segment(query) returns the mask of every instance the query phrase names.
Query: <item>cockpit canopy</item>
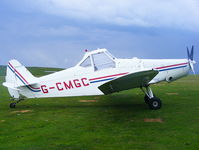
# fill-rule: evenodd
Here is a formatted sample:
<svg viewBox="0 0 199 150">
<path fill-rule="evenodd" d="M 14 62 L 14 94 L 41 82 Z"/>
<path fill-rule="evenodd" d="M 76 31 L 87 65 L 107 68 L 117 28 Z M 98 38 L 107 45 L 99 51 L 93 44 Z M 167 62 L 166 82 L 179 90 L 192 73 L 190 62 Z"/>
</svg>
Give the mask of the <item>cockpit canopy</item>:
<svg viewBox="0 0 199 150">
<path fill-rule="evenodd" d="M 94 67 L 94 71 L 96 71 L 108 68 L 115 68 L 115 57 L 110 54 L 106 49 L 97 49 L 99 50 L 95 50 L 90 52 L 86 52 L 86 53 L 83 58 L 78 65 L 81 67 L 85 68 L 90 67 Z"/>
</svg>

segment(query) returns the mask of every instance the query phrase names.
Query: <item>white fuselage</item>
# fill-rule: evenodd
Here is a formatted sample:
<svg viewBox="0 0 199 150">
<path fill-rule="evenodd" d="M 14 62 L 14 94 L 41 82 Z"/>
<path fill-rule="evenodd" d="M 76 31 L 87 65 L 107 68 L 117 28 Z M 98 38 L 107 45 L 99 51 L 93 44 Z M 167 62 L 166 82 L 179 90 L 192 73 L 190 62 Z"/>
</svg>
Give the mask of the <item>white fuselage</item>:
<svg viewBox="0 0 199 150">
<path fill-rule="evenodd" d="M 34 91 L 31 90 L 26 87 L 21 87 L 20 94 L 21 94 L 29 98 L 48 97 L 60 97 L 75 96 L 96 95 L 100 95 L 104 94 L 97 88 L 101 85 L 109 81 L 128 74 L 130 73 L 137 72 L 144 69 L 154 69 L 160 72 L 151 80 L 149 84 L 152 84 L 164 81 L 170 82 L 187 75 L 190 69 L 187 59 L 140 59 L 135 58 L 131 59 L 114 59 L 115 63 L 115 68 L 107 68 L 100 70 L 95 71 L 94 67 L 92 66 L 84 68 L 79 65 L 77 65 L 74 67 L 58 72 L 38 78 L 38 82 L 35 88 L 40 88 L 40 90 Z"/>
</svg>

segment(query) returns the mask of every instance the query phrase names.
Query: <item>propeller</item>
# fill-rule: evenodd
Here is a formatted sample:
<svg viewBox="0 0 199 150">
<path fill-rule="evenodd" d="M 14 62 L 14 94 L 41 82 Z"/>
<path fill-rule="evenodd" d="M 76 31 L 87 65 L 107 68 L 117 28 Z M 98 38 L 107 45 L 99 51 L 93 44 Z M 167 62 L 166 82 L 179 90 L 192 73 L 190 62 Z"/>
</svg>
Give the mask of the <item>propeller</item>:
<svg viewBox="0 0 199 150">
<path fill-rule="evenodd" d="M 190 68 L 195 75 L 194 64 L 197 63 L 193 60 L 194 50 L 194 45 L 193 47 L 192 45 L 191 50 L 190 52 L 188 46 L 187 49 L 188 60 Z"/>
</svg>

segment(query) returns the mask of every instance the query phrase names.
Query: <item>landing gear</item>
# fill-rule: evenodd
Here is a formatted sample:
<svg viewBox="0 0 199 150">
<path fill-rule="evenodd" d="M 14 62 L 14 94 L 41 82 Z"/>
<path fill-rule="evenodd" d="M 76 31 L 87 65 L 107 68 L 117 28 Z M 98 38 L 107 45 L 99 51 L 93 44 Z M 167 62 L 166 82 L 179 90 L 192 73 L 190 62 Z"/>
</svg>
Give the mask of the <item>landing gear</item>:
<svg viewBox="0 0 199 150">
<path fill-rule="evenodd" d="M 16 107 L 16 103 L 11 103 L 10 106 L 10 108 L 15 108 Z"/>
<path fill-rule="evenodd" d="M 145 94 L 144 100 L 147 105 L 148 103 L 149 108 L 153 110 L 156 110 L 161 108 L 162 104 L 161 100 L 157 97 L 155 97 L 150 87 L 148 85 L 147 88 L 146 86 L 144 90 L 142 86 L 141 88 L 142 90 Z"/>
<path fill-rule="evenodd" d="M 144 100 L 146 104 L 149 104 L 150 98 L 146 95 L 145 94 Z"/>
<path fill-rule="evenodd" d="M 17 103 L 18 103 L 23 100 L 25 99 L 22 98 L 17 100 L 16 99 L 12 99 L 16 101 L 17 102 L 10 103 L 9 107 L 11 108 L 15 108 Z"/>
<path fill-rule="evenodd" d="M 155 97 L 154 97 L 150 99 L 148 104 L 150 109 L 155 110 L 160 109 L 162 104 L 161 100 L 159 98 Z"/>
</svg>

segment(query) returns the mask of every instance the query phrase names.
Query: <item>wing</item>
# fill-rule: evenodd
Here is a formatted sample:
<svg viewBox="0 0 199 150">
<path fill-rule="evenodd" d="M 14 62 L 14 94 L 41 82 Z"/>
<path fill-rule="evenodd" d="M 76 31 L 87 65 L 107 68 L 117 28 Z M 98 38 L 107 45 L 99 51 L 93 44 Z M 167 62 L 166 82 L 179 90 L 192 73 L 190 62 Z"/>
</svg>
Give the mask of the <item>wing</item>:
<svg viewBox="0 0 199 150">
<path fill-rule="evenodd" d="M 112 93 L 121 91 L 126 90 L 133 88 L 144 87 L 142 86 L 147 86 L 150 81 L 158 74 L 158 71 L 156 70 L 144 70 L 146 71 L 141 71 L 129 74 L 116 79 L 106 83 L 98 87 L 103 93 L 107 95 Z"/>
</svg>

